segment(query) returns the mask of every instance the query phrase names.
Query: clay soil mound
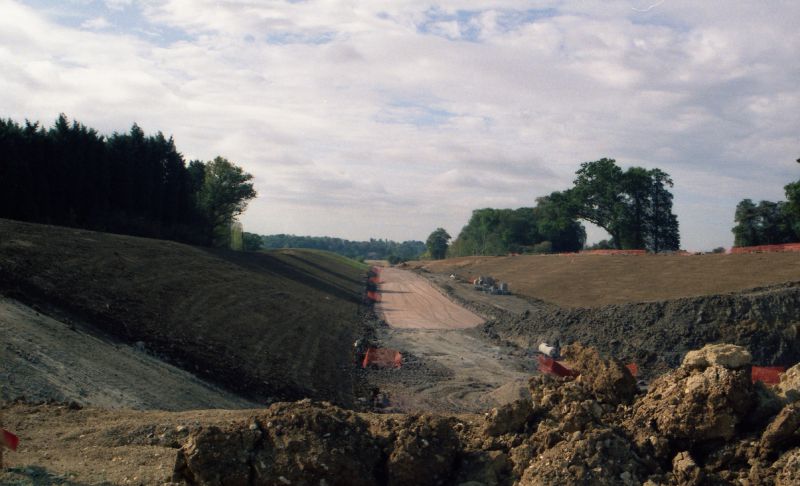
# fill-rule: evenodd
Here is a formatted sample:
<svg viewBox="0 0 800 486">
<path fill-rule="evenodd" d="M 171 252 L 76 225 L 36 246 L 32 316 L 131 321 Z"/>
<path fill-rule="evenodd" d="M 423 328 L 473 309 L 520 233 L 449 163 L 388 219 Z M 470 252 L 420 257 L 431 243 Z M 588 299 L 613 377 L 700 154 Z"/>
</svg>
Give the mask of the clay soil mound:
<svg viewBox="0 0 800 486">
<path fill-rule="evenodd" d="M 358 331 L 361 298 L 367 268 L 329 253 L 287 250 L 264 253 L 242 253 L 187 246 L 173 242 L 0 220 L 0 294 L 14 298 L 66 323 L 73 319 L 83 321 L 116 339 L 145 348 L 160 357 L 203 378 L 258 401 L 312 397 L 350 404 L 353 393 L 352 359 L 348 351 Z"/>
</svg>

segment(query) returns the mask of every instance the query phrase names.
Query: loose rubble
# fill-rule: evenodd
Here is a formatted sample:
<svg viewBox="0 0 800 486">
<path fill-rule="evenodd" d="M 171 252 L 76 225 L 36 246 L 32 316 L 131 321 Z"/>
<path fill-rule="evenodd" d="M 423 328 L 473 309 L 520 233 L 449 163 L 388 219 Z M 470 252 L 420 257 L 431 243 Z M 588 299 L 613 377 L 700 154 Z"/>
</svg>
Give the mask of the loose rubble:
<svg viewBox="0 0 800 486">
<path fill-rule="evenodd" d="M 602 357 L 596 350 L 574 344 L 563 351 L 578 377 L 533 376 L 530 381 L 530 398 L 488 411 L 484 416 L 388 415 L 350 412 L 326 403 L 304 402 L 274 404 L 245 423 L 195 430 L 179 451 L 174 480 L 198 485 L 279 484 L 309 485 L 450 484 L 465 486 L 491 485 L 600 484 L 753 484 L 786 485 L 800 482 L 800 402 L 797 398 L 796 367 L 775 390 L 750 381 L 750 356 L 744 348 L 730 345 L 712 345 L 687 355 L 682 366 L 653 381 L 646 393 L 638 393 L 634 379 L 622 363 Z"/>
</svg>

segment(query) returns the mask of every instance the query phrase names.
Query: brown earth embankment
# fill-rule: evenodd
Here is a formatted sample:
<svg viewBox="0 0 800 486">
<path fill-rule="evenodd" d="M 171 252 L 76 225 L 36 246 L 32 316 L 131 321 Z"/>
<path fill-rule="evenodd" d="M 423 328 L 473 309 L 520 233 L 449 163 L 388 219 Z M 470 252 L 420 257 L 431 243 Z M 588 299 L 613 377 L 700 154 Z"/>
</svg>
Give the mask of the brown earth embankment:
<svg viewBox="0 0 800 486">
<path fill-rule="evenodd" d="M 265 253 L 241 253 L 196 247 L 170 242 L 4 220 L 0 220 L 0 293 L 26 303 L 67 323 L 80 320 L 123 342 L 136 343 L 172 364 L 256 401 L 313 397 L 351 405 L 356 381 L 350 350 L 354 339 L 360 332 L 360 305 L 365 282 L 365 269 L 338 257 L 317 252 L 288 250 Z"/>
</svg>

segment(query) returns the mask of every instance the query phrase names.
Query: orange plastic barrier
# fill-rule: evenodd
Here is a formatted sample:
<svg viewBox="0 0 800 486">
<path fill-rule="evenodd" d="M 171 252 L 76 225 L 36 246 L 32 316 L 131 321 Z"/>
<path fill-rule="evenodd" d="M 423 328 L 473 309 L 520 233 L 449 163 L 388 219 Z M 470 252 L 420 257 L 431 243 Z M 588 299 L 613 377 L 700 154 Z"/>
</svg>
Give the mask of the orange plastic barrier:
<svg viewBox="0 0 800 486">
<path fill-rule="evenodd" d="M 789 243 L 787 244 L 765 245 L 741 247 L 735 247 L 731 248 L 730 253 L 735 254 L 755 253 L 764 252 L 800 252 L 800 243 Z"/>
<path fill-rule="evenodd" d="M 5 447 L 11 449 L 12 451 L 16 451 L 19 443 L 19 438 L 14 434 L 5 430 L 6 429 L 0 429 L 0 447 Z"/>
<path fill-rule="evenodd" d="M 367 294 L 367 298 L 372 301 L 375 302 L 380 302 L 381 300 L 381 295 L 379 292 L 373 291 L 368 291 Z"/>
<path fill-rule="evenodd" d="M 635 249 L 627 250 L 620 250 L 609 249 L 605 250 L 589 250 L 581 251 L 580 254 L 593 255 L 645 255 L 647 250 L 633 250 Z"/>
<path fill-rule="evenodd" d="M 371 277 L 369 278 L 369 282 L 377 285 L 382 283 L 380 279 L 380 277 L 376 276 L 375 277 Z"/>
<path fill-rule="evenodd" d="M 776 384 L 780 383 L 780 375 L 785 372 L 786 368 L 782 366 L 771 366 L 767 367 L 757 366 L 752 366 L 751 371 L 751 378 L 753 383 L 760 381 L 766 384 Z"/>
<path fill-rule="evenodd" d="M 402 363 L 402 356 L 399 351 L 387 348 L 368 348 L 363 359 L 362 368 L 366 368 L 370 365 L 383 368 L 400 368 Z"/>
<path fill-rule="evenodd" d="M 631 375 L 635 378 L 638 376 L 639 370 L 638 365 L 635 363 L 631 363 L 626 365 L 626 368 L 630 371 Z"/>
<path fill-rule="evenodd" d="M 552 358 L 551 358 L 542 355 L 538 357 L 539 365 L 539 370 L 540 372 L 562 377 L 571 376 L 576 376 L 575 372 L 565 367 Z"/>
</svg>

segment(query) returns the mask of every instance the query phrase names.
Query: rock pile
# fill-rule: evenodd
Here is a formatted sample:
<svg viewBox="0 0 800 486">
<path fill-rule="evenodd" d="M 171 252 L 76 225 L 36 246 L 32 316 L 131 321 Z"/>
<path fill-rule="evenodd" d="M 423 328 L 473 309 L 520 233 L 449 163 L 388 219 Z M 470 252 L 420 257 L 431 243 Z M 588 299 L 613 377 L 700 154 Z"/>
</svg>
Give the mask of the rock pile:
<svg viewBox="0 0 800 486">
<path fill-rule="evenodd" d="M 655 380 L 646 393 L 637 395 L 634 379 L 619 361 L 604 359 L 593 349 L 575 345 L 564 351 L 579 376 L 564 378 L 537 375 L 530 379 L 530 398 L 488 411 L 484 416 L 384 415 L 355 413 L 324 403 L 301 402 L 276 404 L 251 418 L 250 422 L 194 431 L 179 452 L 174 478 L 198 485 L 294 484 L 299 485 L 455 484 L 463 486 L 573 484 L 762 484 L 779 485 L 800 484 L 800 364 L 787 371 L 779 387 L 772 389 L 750 381 L 750 354 L 742 347 L 716 344 L 686 355 L 681 367 Z"/>
</svg>

